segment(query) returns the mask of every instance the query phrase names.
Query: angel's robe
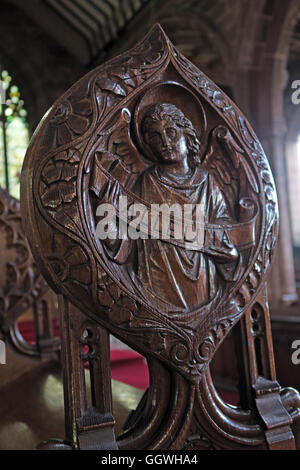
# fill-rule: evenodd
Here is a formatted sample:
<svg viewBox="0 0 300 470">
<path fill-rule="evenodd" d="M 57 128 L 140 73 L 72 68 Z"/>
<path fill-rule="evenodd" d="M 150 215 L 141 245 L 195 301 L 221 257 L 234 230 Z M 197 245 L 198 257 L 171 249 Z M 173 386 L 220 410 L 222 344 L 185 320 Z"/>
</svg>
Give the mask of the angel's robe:
<svg viewBox="0 0 300 470">
<path fill-rule="evenodd" d="M 138 293 L 148 302 L 153 302 L 166 313 L 180 314 L 190 312 L 201 307 L 211 307 L 220 297 L 226 281 L 233 281 L 236 277 L 239 254 L 229 239 L 218 239 L 214 233 L 214 241 L 206 239 L 202 249 L 196 250 L 189 250 L 162 239 L 143 239 L 133 240 L 125 239 L 118 242 L 114 249 L 109 249 L 110 256 L 115 262 L 123 264 L 127 273 L 127 277 L 133 285 L 133 290 Z M 171 205 L 175 203 L 182 205 L 187 204 L 201 204 L 206 223 L 223 223 L 230 220 L 224 196 L 214 181 L 211 175 L 197 166 L 190 175 L 172 177 L 161 174 L 158 167 L 152 166 L 143 173 L 132 188 L 132 192 L 148 203 Z"/>
</svg>

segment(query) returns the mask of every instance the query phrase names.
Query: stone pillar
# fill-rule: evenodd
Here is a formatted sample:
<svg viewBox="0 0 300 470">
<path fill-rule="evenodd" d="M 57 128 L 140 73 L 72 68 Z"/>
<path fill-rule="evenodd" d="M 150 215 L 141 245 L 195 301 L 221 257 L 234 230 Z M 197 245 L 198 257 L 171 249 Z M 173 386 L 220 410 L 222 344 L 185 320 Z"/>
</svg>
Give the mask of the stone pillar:
<svg viewBox="0 0 300 470">
<path fill-rule="evenodd" d="M 281 301 L 285 305 L 290 305 L 297 302 L 298 298 L 296 289 L 295 272 L 291 230 L 290 217 L 288 201 L 288 195 L 287 180 L 285 160 L 285 141 L 286 127 L 283 119 L 273 119 L 268 130 L 264 129 L 260 133 L 262 144 L 266 152 L 273 170 L 278 196 L 280 214 L 279 237 L 277 254 L 273 269 L 269 280 L 270 288 L 270 299 L 272 303 L 277 304 Z"/>
<path fill-rule="evenodd" d="M 280 214 L 280 226 L 278 246 L 268 281 L 269 300 L 272 306 L 290 305 L 298 301 L 296 286 L 293 251 L 289 210 L 285 158 L 285 145 L 286 125 L 283 116 L 283 92 L 285 72 L 284 64 L 281 57 L 269 56 L 265 62 L 263 68 L 257 67 L 244 67 L 237 72 L 238 78 L 236 92 L 236 99 L 238 106 L 242 109 L 252 125 L 262 144 L 274 174 L 278 197 Z"/>
</svg>

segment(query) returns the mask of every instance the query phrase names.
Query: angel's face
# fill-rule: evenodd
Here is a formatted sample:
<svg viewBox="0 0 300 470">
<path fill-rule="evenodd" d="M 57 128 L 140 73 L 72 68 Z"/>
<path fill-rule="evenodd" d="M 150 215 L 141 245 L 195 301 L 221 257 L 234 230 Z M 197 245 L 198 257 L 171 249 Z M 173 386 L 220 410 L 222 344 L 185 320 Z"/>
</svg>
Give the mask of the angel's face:
<svg viewBox="0 0 300 470">
<path fill-rule="evenodd" d="M 175 163 L 187 158 L 188 150 L 187 142 L 182 128 L 179 127 L 171 120 L 162 119 L 157 121 L 152 121 L 147 132 L 147 142 L 155 156 L 164 163 Z"/>
</svg>

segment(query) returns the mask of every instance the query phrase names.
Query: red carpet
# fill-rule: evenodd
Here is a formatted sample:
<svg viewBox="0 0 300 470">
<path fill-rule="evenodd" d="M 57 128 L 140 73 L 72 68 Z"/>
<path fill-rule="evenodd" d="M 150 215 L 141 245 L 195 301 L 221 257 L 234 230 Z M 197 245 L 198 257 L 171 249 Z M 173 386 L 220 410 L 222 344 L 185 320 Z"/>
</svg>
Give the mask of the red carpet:
<svg viewBox="0 0 300 470">
<path fill-rule="evenodd" d="M 145 390 L 149 385 L 149 376 L 146 361 L 143 356 L 132 350 L 112 349 L 110 354 L 111 362 L 111 374 L 112 378 L 119 381 L 133 386 L 140 389 Z M 33 322 L 29 321 L 25 322 L 20 322 L 19 327 L 21 333 L 24 339 L 29 343 L 34 343 L 34 333 Z M 219 390 L 220 395 L 225 402 L 235 405 L 238 403 L 238 395 L 224 390 Z M 59 336 L 59 327 L 56 321 L 54 324 L 54 332 L 55 336 Z"/>
<path fill-rule="evenodd" d="M 131 350 L 124 350 L 112 349 L 110 354 L 111 362 L 111 375 L 113 379 L 126 383 L 140 389 L 144 390 L 148 388 L 149 384 L 149 378 L 148 369 L 145 358 L 136 352 Z"/>
<path fill-rule="evenodd" d="M 149 386 L 149 378 L 148 369 L 144 357 L 134 351 L 130 350 L 112 349 L 110 354 L 111 362 L 111 377 L 114 379 L 144 390 Z M 32 321 L 25 321 L 19 323 L 19 329 L 25 341 L 31 344 L 34 343 L 35 339 L 34 330 Z M 59 327 L 57 321 L 54 321 L 53 327 L 55 336 L 59 336 Z"/>
</svg>

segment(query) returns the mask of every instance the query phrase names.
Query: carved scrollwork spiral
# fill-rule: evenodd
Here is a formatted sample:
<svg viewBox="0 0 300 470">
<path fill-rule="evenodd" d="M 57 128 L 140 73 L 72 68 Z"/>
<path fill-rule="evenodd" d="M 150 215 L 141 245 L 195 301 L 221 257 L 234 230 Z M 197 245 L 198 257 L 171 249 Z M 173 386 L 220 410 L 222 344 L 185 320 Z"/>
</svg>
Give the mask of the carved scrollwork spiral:
<svg viewBox="0 0 300 470">
<path fill-rule="evenodd" d="M 177 51 L 158 25 L 137 47 L 89 73 L 61 98 L 46 117 L 27 154 L 24 175 L 32 175 L 32 179 L 23 177 L 24 210 L 29 210 L 37 229 L 28 228 L 28 235 L 35 255 L 45 276 L 54 289 L 67 297 L 91 318 L 146 355 L 154 355 L 192 381 L 200 380 L 216 349 L 243 313 L 255 300 L 270 265 L 277 237 L 278 213 L 275 187 L 269 165 L 260 143 L 244 117 L 227 96 L 208 78 Z M 140 125 L 143 117 L 143 107 L 150 110 L 151 100 L 154 104 L 172 100 L 178 109 L 180 99 L 189 121 L 195 122 L 196 134 L 202 131 L 198 161 L 215 182 L 213 194 L 224 194 L 232 224 L 207 232 L 209 236 L 223 246 L 232 243 L 232 263 L 218 264 L 215 284 L 220 293 L 209 303 L 177 313 L 169 314 L 158 301 L 158 296 L 147 294 L 146 289 L 135 289 L 132 264 L 120 261 L 125 253 L 121 250 L 113 257 L 96 236 L 96 204 L 105 193 L 109 193 L 114 184 L 129 197 L 135 197 L 131 190 L 144 172 L 146 176 L 150 167 L 148 155 L 142 155 L 142 141 L 134 130 Z M 183 105 L 189 96 L 199 112 L 197 120 L 193 106 Z"/>
</svg>

